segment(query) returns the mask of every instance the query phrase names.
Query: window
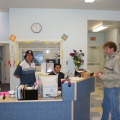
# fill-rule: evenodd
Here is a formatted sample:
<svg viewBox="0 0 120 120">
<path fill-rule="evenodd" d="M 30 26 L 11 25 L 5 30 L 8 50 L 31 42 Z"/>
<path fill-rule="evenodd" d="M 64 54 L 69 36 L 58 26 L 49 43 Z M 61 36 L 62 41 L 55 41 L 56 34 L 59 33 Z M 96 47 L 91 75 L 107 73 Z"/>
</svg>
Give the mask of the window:
<svg viewBox="0 0 120 120">
<path fill-rule="evenodd" d="M 43 61 L 43 52 L 41 51 L 33 51 L 34 59 L 33 60 L 36 66 L 40 66 Z M 23 58 L 24 60 L 25 52 L 22 53 Z"/>
</svg>

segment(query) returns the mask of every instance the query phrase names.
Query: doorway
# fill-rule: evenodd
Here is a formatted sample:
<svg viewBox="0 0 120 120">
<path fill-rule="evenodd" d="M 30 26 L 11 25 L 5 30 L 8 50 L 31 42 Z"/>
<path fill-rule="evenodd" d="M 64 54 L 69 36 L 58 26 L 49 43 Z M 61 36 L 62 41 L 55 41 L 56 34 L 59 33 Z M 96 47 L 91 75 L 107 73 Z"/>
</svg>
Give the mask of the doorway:
<svg viewBox="0 0 120 120">
<path fill-rule="evenodd" d="M 0 44 L 0 85 L 1 91 L 6 91 L 10 90 L 10 66 L 8 65 L 9 57 L 9 43 L 4 43 Z"/>
<path fill-rule="evenodd" d="M 2 73 L 1 62 L 3 58 L 2 59 L 3 54 L 2 56 L 3 50 L 3 46 L 0 46 L 0 83 L 1 85 L 2 77 Z"/>
<path fill-rule="evenodd" d="M 87 67 L 89 71 L 90 69 L 90 71 L 95 73 L 96 74 L 99 70 L 100 72 L 101 60 L 100 62 L 101 55 L 100 51 L 101 51 L 99 46 L 88 46 L 88 56 Z"/>
</svg>

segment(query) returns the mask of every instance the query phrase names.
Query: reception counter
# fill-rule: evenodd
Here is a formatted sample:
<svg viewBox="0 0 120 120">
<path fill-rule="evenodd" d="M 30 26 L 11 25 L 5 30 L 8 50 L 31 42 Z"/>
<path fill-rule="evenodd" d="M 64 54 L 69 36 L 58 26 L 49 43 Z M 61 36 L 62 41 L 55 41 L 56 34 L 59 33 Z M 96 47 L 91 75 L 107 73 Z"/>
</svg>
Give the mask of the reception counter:
<svg viewBox="0 0 120 120">
<path fill-rule="evenodd" d="M 71 87 L 68 87 L 68 82 L 63 83 L 62 86 L 62 94 L 55 98 L 47 99 L 42 98 L 41 95 L 39 95 L 38 100 L 19 100 L 18 102 L 17 98 L 9 98 L 7 95 L 5 100 L 1 99 L 0 100 L 0 120 L 90 120 L 90 93 L 94 91 L 95 78 L 94 77 L 90 77 L 92 78 L 76 80 L 71 80 Z"/>
</svg>

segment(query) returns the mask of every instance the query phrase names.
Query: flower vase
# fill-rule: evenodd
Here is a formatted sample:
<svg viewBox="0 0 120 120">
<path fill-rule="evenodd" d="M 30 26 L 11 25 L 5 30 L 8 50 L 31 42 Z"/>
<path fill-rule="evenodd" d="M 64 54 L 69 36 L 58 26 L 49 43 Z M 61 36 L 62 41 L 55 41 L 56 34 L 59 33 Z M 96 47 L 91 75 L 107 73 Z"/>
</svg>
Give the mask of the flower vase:
<svg viewBox="0 0 120 120">
<path fill-rule="evenodd" d="M 79 67 L 76 67 L 75 70 L 75 77 L 79 77 L 80 75 L 79 71 Z"/>
<path fill-rule="evenodd" d="M 75 68 L 77 78 L 78 77 L 82 77 L 82 74 L 81 73 L 85 71 L 83 68 L 82 68 L 76 67 L 78 68 Z"/>
<path fill-rule="evenodd" d="M 78 67 L 74 69 L 77 71 L 81 71 L 82 69 Z"/>
</svg>

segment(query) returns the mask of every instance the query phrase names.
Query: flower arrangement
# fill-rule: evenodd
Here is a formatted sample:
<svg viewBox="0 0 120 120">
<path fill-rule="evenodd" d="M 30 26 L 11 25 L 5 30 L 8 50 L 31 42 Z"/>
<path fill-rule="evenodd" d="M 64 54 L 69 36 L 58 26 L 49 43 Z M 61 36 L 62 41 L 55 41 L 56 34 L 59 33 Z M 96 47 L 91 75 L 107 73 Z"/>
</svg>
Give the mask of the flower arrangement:
<svg viewBox="0 0 120 120">
<path fill-rule="evenodd" d="M 70 55 L 73 59 L 73 61 L 75 65 L 78 69 L 83 65 L 84 61 L 82 58 L 83 56 L 84 58 L 84 52 L 83 54 L 82 50 L 78 50 L 80 51 L 78 53 L 77 51 L 73 49 L 73 53 L 70 53 Z"/>
</svg>

